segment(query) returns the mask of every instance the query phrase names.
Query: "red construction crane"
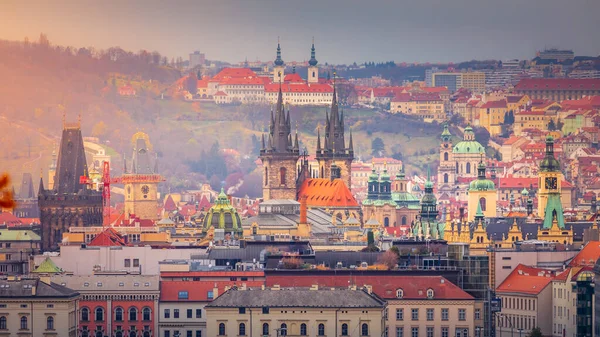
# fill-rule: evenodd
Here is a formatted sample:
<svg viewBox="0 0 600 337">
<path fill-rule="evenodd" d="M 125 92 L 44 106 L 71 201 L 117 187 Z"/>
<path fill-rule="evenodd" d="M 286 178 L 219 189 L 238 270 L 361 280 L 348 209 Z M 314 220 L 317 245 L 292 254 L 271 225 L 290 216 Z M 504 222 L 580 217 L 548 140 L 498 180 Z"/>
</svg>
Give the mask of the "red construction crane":
<svg viewBox="0 0 600 337">
<path fill-rule="evenodd" d="M 102 180 L 99 182 L 102 186 L 103 212 L 103 226 L 110 226 L 110 184 L 147 183 L 158 183 L 166 180 L 159 174 L 129 174 L 119 177 L 110 178 L 110 166 L 108 161 L 103 161 L 103 167 Z M 93 180 L 86 176 L 80 176 L 80 184 L 84 184 L 92 186 L 96 183 Z"/>
</svg>

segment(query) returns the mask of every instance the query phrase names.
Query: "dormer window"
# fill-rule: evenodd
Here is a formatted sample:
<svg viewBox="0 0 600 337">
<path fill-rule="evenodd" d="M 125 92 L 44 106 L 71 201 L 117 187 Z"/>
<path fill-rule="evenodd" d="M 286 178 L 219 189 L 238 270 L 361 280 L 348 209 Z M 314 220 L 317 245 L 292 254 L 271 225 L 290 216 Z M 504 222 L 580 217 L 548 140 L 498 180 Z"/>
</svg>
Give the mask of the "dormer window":
<svg viewBox="0 0 600 337">
<path fill-rule="evenodd" d="M 428 299 L 432 299 L 434 297 L 434 293 L 433 289 L 428 289 L 427 292 L 427 297 Z"/>
<path fill-rule="evenodd" d="M 396 296 L 398 299 L 402 299 L 403 297 L 403 290 L 401 289 L 397 289 L 396 292 Z"/>
</svg>

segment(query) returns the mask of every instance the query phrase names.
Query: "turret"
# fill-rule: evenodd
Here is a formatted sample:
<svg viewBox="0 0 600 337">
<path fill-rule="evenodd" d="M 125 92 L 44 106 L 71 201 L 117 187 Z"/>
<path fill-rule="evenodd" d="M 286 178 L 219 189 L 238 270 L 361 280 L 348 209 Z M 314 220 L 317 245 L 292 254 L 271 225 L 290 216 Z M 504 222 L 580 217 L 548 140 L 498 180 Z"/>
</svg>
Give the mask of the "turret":
<svg viewBox="0 0 600 337">
<path fill-rule="evenodd" d="M 275 58 L 274 63 L 273 82 L 277 83 L 281 83 L 283 81 L 284 77 L 285 64 L 281 57 L 281 49 L 279 41 L 278 42 L 276 56 L 276 60 Z"/>
<path fill-rule="evenodd" d="M 309 61 L 308 73 L 307 80 L 308 78 L 308 83 L 318 83 L 318 69 L 317 65 L 318 61 L 316 59 L 315 54 L 314 37 L 311 49 L 311 57 Z"/>
</svg>

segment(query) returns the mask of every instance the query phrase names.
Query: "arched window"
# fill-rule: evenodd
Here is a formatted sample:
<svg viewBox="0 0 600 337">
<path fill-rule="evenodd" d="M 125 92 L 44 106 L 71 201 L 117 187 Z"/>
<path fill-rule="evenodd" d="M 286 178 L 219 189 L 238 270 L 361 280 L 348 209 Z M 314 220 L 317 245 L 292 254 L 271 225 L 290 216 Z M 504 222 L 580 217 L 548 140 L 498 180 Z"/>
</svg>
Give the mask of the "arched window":
<svg viewBox="0 0 600 337">
<path fill-rule="evenodd" d="M 363 323 L 361 327 L 361 336 L 368 336 L 369 334 L 369 328 L 367 323 Z"/>
<path fill-rule="evenodd" d="M 460 163 L 456 162 L 456 173 L 459 173 L 459 164 Z"/>
<path fill-rule="evenodd" d="M 219 334 L 220 336 L 224 336 L 226 334 L 225 325 L 224 323 L 220 323 L 219 326 Z"/>
<path fill-rule="evenodd" d="M 343 325 L 342 323 L 341 331 L 341 335 L 344 336 L 348 336 L 348 324 L 344 323 Z"/>
<path fill-rule="evenodd" d="M 312 75 L 313 78 L 317 76 L 316 75 L 314 71 L 313 70 Z"/>
<path fill-rule="evenodd" d="M 448 152 L 444 152 L 444 161 L 448 161 L 449 157 L 448 154 Z"/>
<path fill-rule="evenodd" d="M 7 329 L 7 320 L 5 316 L 1 316 L 0 319 L 0 329 Z"/>
<path fill-rule="evenodd" d="M 281 185 L 285 185 L 286 183 L 286 173 L 287 169 L 285 167 L 281 167 L 280 170 L 280 183 Z"/>
<path fill-rule="evenodd" d="M 401 221 L 401 225 L 407 225 L 407 218 L 406 216 L 402 216 Z"/>
<path fill-rule="evenodd" d="M 88 331 L 86 326 L 85 325 L 82 329 L 81 333 L 81 337 L 89 337 L 89 329 Z"/>
<path fill-rule="evenodd" d="M 482 211 L 486 211 L 486 199 L 483 197 L 482 196 L 479 200 L 479 201 L 481 208 Z"/>
<path fill-rule="evenodd" d="M 265 167 L 264 185 L 267 186 L 268 184 L 268 167 Z"/>
<path fill-rule="evenodd" d="M 98 306 L 95 310 L 95 321 L 104 321 L 104 312 L 103 308 L 99 307 Z"/>
<path fill-rule="evenodd" d="M 282 323 L 280 327 L 280 331 L 279 335 L 282 336 L 287 336 L 287 325 L 284 323 Z"/>
<path fill-rule="evenodd" d="M 123 337 L 123 331 L 121 330 L 117 330 L 115 334 L 115 337 Z"/>
<path fill-rule="evenodd" d="M 47 325 L 46 329 L 49 330 L 54 330 L 54 318 L 53 316 L 49 316 L 48 318 L 47 316 Z"/>
<path fill-rule="evenodd" d="M 117 307 L 115 310 L 115 321 L 119 322 L 123 321 L 123 309 L 121 307 Z"/>
<path fill-rule="evenodd" d="M 389 227 L 389 217 L 385 217 L 384 220 L 384 225 L 385 227 Z"/>
<path fill-rule="evenodd" d="M 135 307 L 131 307 L 129 310 L 129 321 L 137 321 L 137 309 Z"/>
<path fill-rule="evenodd" d="M 146 331 L 148 330 L 144 331 L 143 336 L 144 337 L 150 337 L 150 331 Z"/>
<path fill-rule="evenodd" d="M 28 320 L 26 316 L 22 316 L 20 320 L 20 329 L 24 330 L 28 329 Z"/>
<path fill-rule="evenodd" d="M 245 336 L 246 334 L 246 328 L 245 323 L 241 323 L 239 324 L 239 328 L 238 335 L 241 336 Z"/>
<path fill-rule="evenodd" d="M 325 325 L 322 323 L 318 325 L 318 336 L 325 336 Z"/>
<path fill-rule="evenodd" d="M 129 336 L 130 337 L 137 337 L 137 332 L 135 330 L 131 330 L 133 331 L 130 331 Z M 100 335 L 99 337 L 101 337 Z"/>
<path fill-rule="evenodd" d="M 429 299 L 433 298 L 434 294 L 434 290 L 432 289 L 428 289 L 427 292 L 427 296 Z"/>
<path fill-rule="evenodd" d="M 448 175 L 449 174 L 445 173 L 443 179 L 444 183 L 448 183 Z"/>
<path fill-rule="evenodd" d="M 150 308 L 146 307 L 144 307 L 142 313 L 143 311 L 143 321 L 150 321 L 151 319 L 151 312 Z"/>
<path fill-rule="evenodd" d="M 305 336 L 307 335 L 307 325 L 304 323 L 302 323 L 300 327 L 300 335 Z"/>
<path fill-rule="evenodd" d="M 81 321 L 82 321 L 86 322 L 89 321 L 89 309 L 85 307 L 81 309 Z"/>
<path fill-rule="evenodd" d="M 396 297 L 399 299 L 402 299 L 403 297 L 403 290 L 401 289 L 397 289 L 396 293 Z"/>
<path fill-rule="evenodd" d="M 466 173 L 469 174 L 471 173 L 471 165 L 472 164 L 468 163 L 466 165 Z"/>
<path fill-rule="evenodd" d="M 263 323 L 262 328 L 262 335 L 269 335 L 269 324 L 267 323 Z"/>
<path fill-rule="evenodd" d="M 104 337 L 104 335 L 103 331 L 98 329 L 97 331 L 96 329 L 95 336 L 96 337 Z M 133 336 L 135 337 L 135 335 Z"/>
</svg>

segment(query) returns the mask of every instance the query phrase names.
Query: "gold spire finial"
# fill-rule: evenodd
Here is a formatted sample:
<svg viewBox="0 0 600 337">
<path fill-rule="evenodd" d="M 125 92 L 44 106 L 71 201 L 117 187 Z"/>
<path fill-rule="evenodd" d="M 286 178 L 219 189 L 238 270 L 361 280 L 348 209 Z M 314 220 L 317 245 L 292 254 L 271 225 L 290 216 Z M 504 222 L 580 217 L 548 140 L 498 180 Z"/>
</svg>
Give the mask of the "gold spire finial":
<svg viewBox="0 0 600 337">
<path fill-rule="evenodd" d="M 78 116 L 78 124 L 80 128 L 81 126 L 81 113 L 79 113 Z"/>
<path fill-rule="evenodd" d="M 66 111 L 63 111 L 62 121 L 63 125 L 63 128 L 67 127 L 66 126 Z"/>
</svg>

